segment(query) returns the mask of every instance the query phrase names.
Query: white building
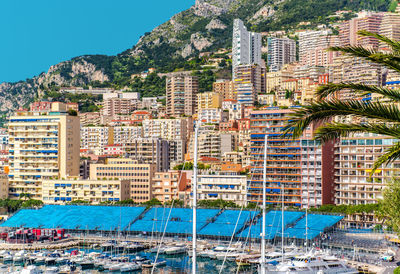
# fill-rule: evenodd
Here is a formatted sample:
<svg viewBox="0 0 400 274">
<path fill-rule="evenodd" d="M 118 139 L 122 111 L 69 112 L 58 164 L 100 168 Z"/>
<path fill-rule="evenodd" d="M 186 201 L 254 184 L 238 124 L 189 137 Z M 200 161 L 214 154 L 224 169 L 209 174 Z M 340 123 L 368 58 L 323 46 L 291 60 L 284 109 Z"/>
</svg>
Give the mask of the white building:
<svg viewBox="0 0 400 274">
<path fill-rule="evenodd" d="M 142 138 L 142 127 L 140 126 L 114 126 L 112 129 L 112 143 L 115 144 L 125 144 L 129 143 L 138 138 Z"/>
<path fill-rule="evenodd" d="M 229 120 L 235 120 L 242 119 L 243 117 L 243 109 L 244 111 L 242 104 L 238 103 L 238 101 L 234 100 L 224 100 L 222 103 L 222 109 L 224 110 L 228 110 L 229 116 Z"/>
<path fill-rule="evenodd" d="M 226 201 L 230 201 L 235 203 L 239 205 L 247 206 L 247 177 L 244 175 L 198 175 L 198 196 L 200 200 L 213 200 L 222 199 Z"/>
<path fill-rule="evenodd" d="M 203 123 L 218 123 L 222 121 L 222 117 L 223 111 L 222 109 L 214 108 L 206 108 L 208 109 L 203 109 L 199 110 L 198 116 L 198 120 L 202 122 Z"/>
<path fill-rule="evenodd" d="M 233 30 L 232 55 L 233 71 L 238 65 L 245 64 L 257 64 L 261 66 L 263 65 L 261 56 L 262 38 L 261 34 L 247 31 L 246 27 L 245 27 L 243 22 L 239 18 L 234 20 Z"/>
<path fill-rule="evenodd" d="M 110 128 L 108 127 L 81 127 L 81 149 L 85 149 L 91 151 L 96 155 L 100 155 L 104 154 L 104 147 L 109 144 L 111 144 L 111 142 L 109 138 L 109 134 Z"/>
<path fill-rule="evenodd" d="M 144 120 L 142 121 L 143 127 L 143 138 L 160 138 L 170 140 L 176 140 L 178 139 L 186 141 L 187 140 L 189 127 L 191 127 L 191 120 L 187 118 L 180 119 L 156 119 Z"/>
</svg>

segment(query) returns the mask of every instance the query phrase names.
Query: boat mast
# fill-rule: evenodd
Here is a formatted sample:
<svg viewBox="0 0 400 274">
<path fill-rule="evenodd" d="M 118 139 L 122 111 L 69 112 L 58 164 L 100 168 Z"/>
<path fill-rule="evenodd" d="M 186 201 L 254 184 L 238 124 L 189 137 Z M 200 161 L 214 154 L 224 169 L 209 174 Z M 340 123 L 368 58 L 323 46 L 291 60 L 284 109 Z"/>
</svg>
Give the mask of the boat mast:
<svg viewBox="0 0 400 274">
<path fill-rule="evenodd" d="M 281 259 L 283 264 L 284 258 L 284 189 L 283 182 L 281 182 L 281 188 L 282 204 L 281 221 L 282 225 L 282 229 L 281 234 L 282 232 L 281 239 L 281 247 L 282 257 Z"/>
<path fill-rule="evenodd" d="M 308 205 L 307 203 L 306 212 L 306 217 L 305 215 L 306 219 L 306 254 L 308 250 Z"/>
<path fill-rule="evenodd" d="M 194 158 L 193 173 L 194 171 L 193 178 L 193 182 L 192 186 L 193 190 L 193 201 L 192 205 L 193 217 L 193 226 L 192 247 L 193 251 L 192 262 L 192 273 L 195 274 L 196 272 L 196 266 L 197 262 L 196 258 L 197 236 L 197 229 L 196 225 L 197 219 L 197 176 L 198 154 L 198 150 L 197 152 L 198 146 L 198 124 L 196 124 L 195 126 L 195 130 L 194 151 Z"/>
<path fill-rule="evenodd" d="M 265 237 L 266 223 L 266 183 L 267 163 L 267 148 L 268 136 L 268 132 L 266 132 L 265 137 L 264 151 L 263 172 L 263 184 L 262 189 L 263 187 L 262 206 L 262 233 L 261 238 L 262 236 L 261 243 L 261 273 L 264 274 L 266 273 L 266 268 L 265 270 L 266 265 L 265 254 L 266 241 Z"/>
</svg>

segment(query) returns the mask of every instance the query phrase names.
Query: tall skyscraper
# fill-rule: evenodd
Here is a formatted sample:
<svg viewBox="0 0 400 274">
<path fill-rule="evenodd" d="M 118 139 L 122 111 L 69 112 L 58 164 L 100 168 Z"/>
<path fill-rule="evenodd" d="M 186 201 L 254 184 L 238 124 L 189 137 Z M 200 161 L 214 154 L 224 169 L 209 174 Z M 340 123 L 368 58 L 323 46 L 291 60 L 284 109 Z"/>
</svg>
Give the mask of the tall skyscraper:
<svg viewBox="0 0 400 274">
<path fill-rule="evenodd" d="M 183 116 L 181 115 L 191 116 L 196 113 L 197 105 L 198 81 L 198 77 L 187 74 L 181 73 L 174 73 L 168 76 L 167 75 L 166 86 L 166 108 L 168 116 Z"/>
<path fill-rule="evenodd" d="M 267 64 L 269 67 L 270 71 L 275 72 L 281 69 L 283 65 L 295 62 L 296 60 L 296 43 L 294 40 L 287 38 L 281 38 L 269 37 L 267 41 L 268 49 L 268 57 Z"/>
<path fill-rule="evenodd" d="M 9 130 L 10 154 L 9 187 L 9 197 L 14 199 L 19 197 L 23 193 L 28 193 L 34 199 L 42 199 L 42 181 L 54 178 L 65 178 L 69 176 L 79 176 L 80 128 L 79 117 L 70 115 L 66 112 L 66 108 L 65 104 L 59 103 L 53 103 L 51 111 L 47 112 L 37 112 L 19 111 L 14 115 L 10 117 L 8 126 Z"/>
<path fill-rule="evenodd" d="M 233 31 L 232 54 L 233 73 L 238 64 L 239 65 L 257 64 L 261 66 L 263 65 L 261 55 L 262 39 L 261 34 L 253 32 L 249 32 L 240 19 L 234 19 Z"/>
</svg>

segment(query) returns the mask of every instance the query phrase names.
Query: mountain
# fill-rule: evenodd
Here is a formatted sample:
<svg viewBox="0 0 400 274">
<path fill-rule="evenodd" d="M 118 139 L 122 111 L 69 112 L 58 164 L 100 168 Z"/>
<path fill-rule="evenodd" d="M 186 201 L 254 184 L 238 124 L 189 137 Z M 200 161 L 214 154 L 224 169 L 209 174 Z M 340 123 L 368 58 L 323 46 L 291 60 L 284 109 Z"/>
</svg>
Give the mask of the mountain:
<svg viewBox="0 0 400 274">
<path fill-rule="evenodd" d="M 332 19 L 327 17 L 336 11 L 344 9 L 356 11 L 363 9 L 386 11 L 397 0 L 197 0 L 195 5 L 189 9 L 175 15 L 168 21 L 157 27 L 151 32 L 144 34 L 135 46 L 115 56 L 95 55 L 84 55 L 52 66 L 48 71 L 33 78 L 15 83 L 0 83 L 0 114 L 4 116 L 15 109 L 25 105 L 49 91 L 61 86 L 83 86 L 87 85 L 102 86 L 111 86 L 117 88 L 127 87 L 134 91 L 138 89 L 138 85 L 131 80 L 131 75 L 155 67 L 160 72 L 167 72 L 179 69 L 198 69 L 201 61 L 197 60 L 187 61 L 202 52 L 214 51 L 220 48 L 227 48 L 231 47 L 232 26 L 234 18 L 241 18 L 253 31 L 293 30 L 297 28 L 300 23 L 309 22 L 307 27 L 312 28 L 319 24 L 329 24 Z M 160 86 L 160 79 L 154 79 L 158 82 L 153 91 L 144 91 L 145 94 L 162 94 L 163 90 Z M 152 87 L 151 83 L 145 87 Z"/>
</svg>

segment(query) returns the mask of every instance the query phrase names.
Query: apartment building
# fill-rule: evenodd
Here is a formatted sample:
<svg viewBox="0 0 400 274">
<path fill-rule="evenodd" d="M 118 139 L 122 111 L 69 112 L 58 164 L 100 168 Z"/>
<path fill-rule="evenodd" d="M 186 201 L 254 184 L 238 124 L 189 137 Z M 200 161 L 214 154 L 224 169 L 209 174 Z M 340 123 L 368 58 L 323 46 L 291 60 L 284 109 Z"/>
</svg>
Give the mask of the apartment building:
<svg viewBox="0 0 400 274">
<path fill-rule="evenodd" d="M 186 141 L 190 135 L 193 127 L 193 123 L 192 118 L 181 118 L 177 119 L 157 119 L 145 120 L 142 122 L 143 126 L 143 138 L 160 138 L 170 140 L 177 140 L 177 139 Z"/>
<path fill-rule="evenodd" d="M 228 111 L 229 116 L 229 120 L 238 120 L 243 118 L 244 114 L 244 108 L 238 101 L 234 100 L 224 100 L 222 103 L 222 108 L 224 111 Z"/>
<path fill-rule="evenodd" d="M 222 98 L 221 94 L 213 92 L 203 92 L 205 93 L 201 93 L 197 94 L 197 105 L 198 103 L 197 113 L 198 113 L 203 109 L 217 108 L 221 108 L 222 104 Z"/>
<path fill-rule="evenodd" d="M 202 175 L 198 175 L 198 183 L 197 181 L 198 188 L 197 192 L 198 194 L 199 200 L 214 200 L 223 199 L 224 201 L 228 201 L 233 202 L 241 206 L 247 206 L 247 177 L 244 175 L 204 175 L 200 174 Z"/>
<path fill-rule="evenodd" d="M 386 12 L 388 13 L 385 13 L 382 19 L 379 30 L 379 34 L 388 37 L 388 38 L 393 40 L 398 41 L 400 40 L 400 14 L 396 12 L 394 13 L 390 12 Z M 381 43 L 380 42 L 379 47 L 382 50 L 389 51 L 391 50 L 387 44 Z"/>
<path fill-rule="evenodd" d="M 223 100 L 237 100 L 234 88 L 234 82 L 231 80 L 218 79 L 217 81 L 213 83 L 213 92 L 217 93 L 221 95 Z"/>
<path fill-rule="evenodd" d="M 205 130 L 201 130 L 198 136 L 198 158 L 208 158 L 221 159 L 224 153 L 234 151 L 237 146 L 237 134 L 231 133 L 223 133 L 219 131 Z M 189 149 L 189 156 L 192 160 L 194 156 L 194 136 L 192 136 L 188 145 Z"/>
<path fill-rule="evenodd" d="M 203 123 L 218 123 L 229 120 L 228 119 L 229 113 L 228 113 L 224 111 L 220 108 L 206 108 L 208 109 L 203 109 L 199 110 L 198 115 L 198 121 L 200 121 Z"/>
<path fill-rule="evenodd" d="M 296 61 L 296 41 L 288 38 L 284 38 L 268 37 L 267 40 L 268 55 L 267 64 L 269 68 L 269 71 L 274 72 L 278 71 L 286 64 L 292 63 Z"/>
<path fill-rule="evenodd" d="M 186 181 L 187 183 L 186 173 L 176 170 L 165 172 L 157 172 L 154 174 L 153 181 L 152 190 L 153 198 L 155 198 L 163 203 L 166 202 L 179 199 L 179 191 L 186 191 Z"/>
<path fill-rule="evenodd" d="M 348 83 L 362 83 L 368 85 L 375 85 L 379 86 L 382 85 L 382 67 L 379 65 L 371 62 L 362 58 L 349 56 L 347 55 L 343 55 L 336 58 L 334 62 L 330 68 L 329 78 L 332 83 L 339 83 L 343 82 Z M 354 92 L 342 91 L 336 95 L 337 97 L 344 100 L 354 98 Z"/>
<path fill-rule="evenodd" d="M 197 94 L 199 89 L 198 84 L 198 76 L 193 76 L 187 73 L 172 73 L 167 76 L 166 83 L 166 112 L 168 116 L 178 117 L 184 115 L 188 116 L 192 116 L 196 112 L 197 106 Z"/>
<path fill-rule="evenodd" d="M 102 112 L 103 110 L 103 115 L 108 116 L 114 116 L 122 114 L 123 115 L 130 115 L 133 111 L 137 109 L 140 97 L 138 93 L 133 92 L 131 93 L 119 93 L 103 94 L 103 102 L 104 106 Z"/>
<path fill-rule="evenodd" d="M 113 179 L 107 180 L 82 180 L 76 177 L 72 178 L 70 177 L 65 180 L 43 180 L 42 195 L 44 204 L 62 204 L 79 200 L 89 202 L 93 204 L 98 204 L 102 202 L 113 202 L 126 200 L 130 198 L 130 184 L 128 180 Z"/>
<path fill-rule="evenodd" d="M 299 32 L 299 61 L 301 65 L 310 66 L 326 66 L 332 63 L 335 57 L 339 55 L 339 53 L 326 50 L 331 47 L 340 45 L 340 41 L 339 36 L 332 34 L 332 30 L 328 29 L 327 30 L 309 31 Z"/>
<path fill-rule="evenodd" d="M 237 97 L 238 102 L 244 105 L 253 105 L 257 101 L 257 97 L 258 93 L 265 93 L 266 83 L 265 84 L 266 69 L 258 65 L 238 65 L 235 69 L 235 78 L 232 80 L 234 81 L 235 93 Z"/>
<path fill-rule="evenodd" d="M 160 172 L 163 171 L 168 171 L 170 167 L 170 156 L 169 145 L 167 140 L 158 138 L 139 138 L 129 143 L 125 144 L 124 147 L 127 157 L 131 159 L 135 160 L 139 163 L 146 164 L 152 164 L 156 166 L 156 171 Z"/>
<path fill-rule="evenodd" d="M 96 181 L 105 181 L 118 178 L 118 179 L 129 182 L 129 198 L 138 203 L 141 203 L 149 200 L 153 198 L 152 193 L 153 178 L 156 171 L 156 166 L 153 164 L 144 164 L 132 159 L 122 158 L 108 158 L 104 164 L 90 164 L 90 180 Z"/>
<path fill-rule="evenodd" d="M 100 112 L 88 112 L 84 113 L 79 113 L 80 123 L 80 124 L 82 127 L 86 127 L 90 125 L 95 126 L 99 126 L 101 123 L 101 116 Z"/>
<path fill-rule="evenodd" d="M 320 144 L 312 140 L 312 128 L 307 129 L 301 139 L 296 139 L 284 138 L 282 129 L 286 124 L 293 109 L 286 109 L 270 108 L 270 109 L 259 111 L 253 111 L 251 118 L 251 158 L 252 162 L 251 171 L 251 180 L 249 186 L 249 202 L 260 203 L 262 199 L 263 169 L 265 138 L 265 134 L 268 133 L 267 150 L 267 176 L 266 181 L 267 203 L 272 204 L 280 204 L 282 199 L 283 193 L 285 206 L 310 207 L 316 207 L 326 204 L 332 204 L 334 195 L 333 190 L 333 143 L 327 143 L 321 146 Z"/>
<path fill-rule="evenodd" d="M 379 42 L 376 38 L 372 37 L 363 37 L 358 35 L 358 31 L 363 30 L 375 33 L 379 33 L 381 22 L 385 13 L 380 13 L 365 11 L 358 13 L 358 17 L 352 19 L 341 24 L 339 33 L 341 46 L 345 46 L 349 45 L 354 46 L 359 46 L 370 47 L 376 49 L 379 47 Z"/>
<path fill-rule="evenodd" d="M 106 145 L 113 144 L 112 136 L 113 135 L 109 133 L 112 131 L 112 127 L 101 126 L 90 126 L 86 127 L 81 127 L 81 149 L 89 150 L 96 155 L 104 155 L 104 148 Z"/>
<path fill-rule="evenodd" d="M 114 126 L 109 129 L 109 142 L 112 144 L 124 144 L 129 143 L 135 140 L 135 139 L 143 137 L 143 130 L 142 126 Z"/>
<path fill-rule="evenodd" d="M 399 159 L 380 168 L 370 177 L 374 163 L 384 152 L 388 148 L 399 141 L 374 134 L 364 133 L 366 134 L 357 134 L 350 138 L 343 138 L 337 144 L 335 150 L 335 181 L 336 187 L 335 204 L 340 205 L 355 205 L 377 203 L 382 196 L 382 192 L 387 182 L 393 179 L 393 177 L 398 175 L 398 171 L 400 167 Z M 371 214 L 353 214 L 348 216 L 345 220 L 349 226 L 356 227 L 370 227 L 379 221 Z"/>
<path fill-rule="evenodd" d="M 295 77 L 294 74 L 294 70 L 297 66 L 293 64 L 289 65 L 285 65 L 280 71 L 276 72 L 270 72 L 266 73 L 266 92 L 268 93 L 273 92 L 278 89 L 279 89 L 283 81 L 291 79 Z"/>
<path fill-rule="evenodd" d="M 42 200 L 42 181 L 55 177 L 62 178 L 69 176 L 79 176 L 79 117 L 69 115 L 66 111 L 65 105 L 59 104 L 54 104 L 50 112 L 45 113 L 22 111 L 18 111 L 10 117 L 8 122 L 9 140 L 9 198 L 17 198 L 23 193 L 30 193 L 32 198 Z"/>
</svg>

